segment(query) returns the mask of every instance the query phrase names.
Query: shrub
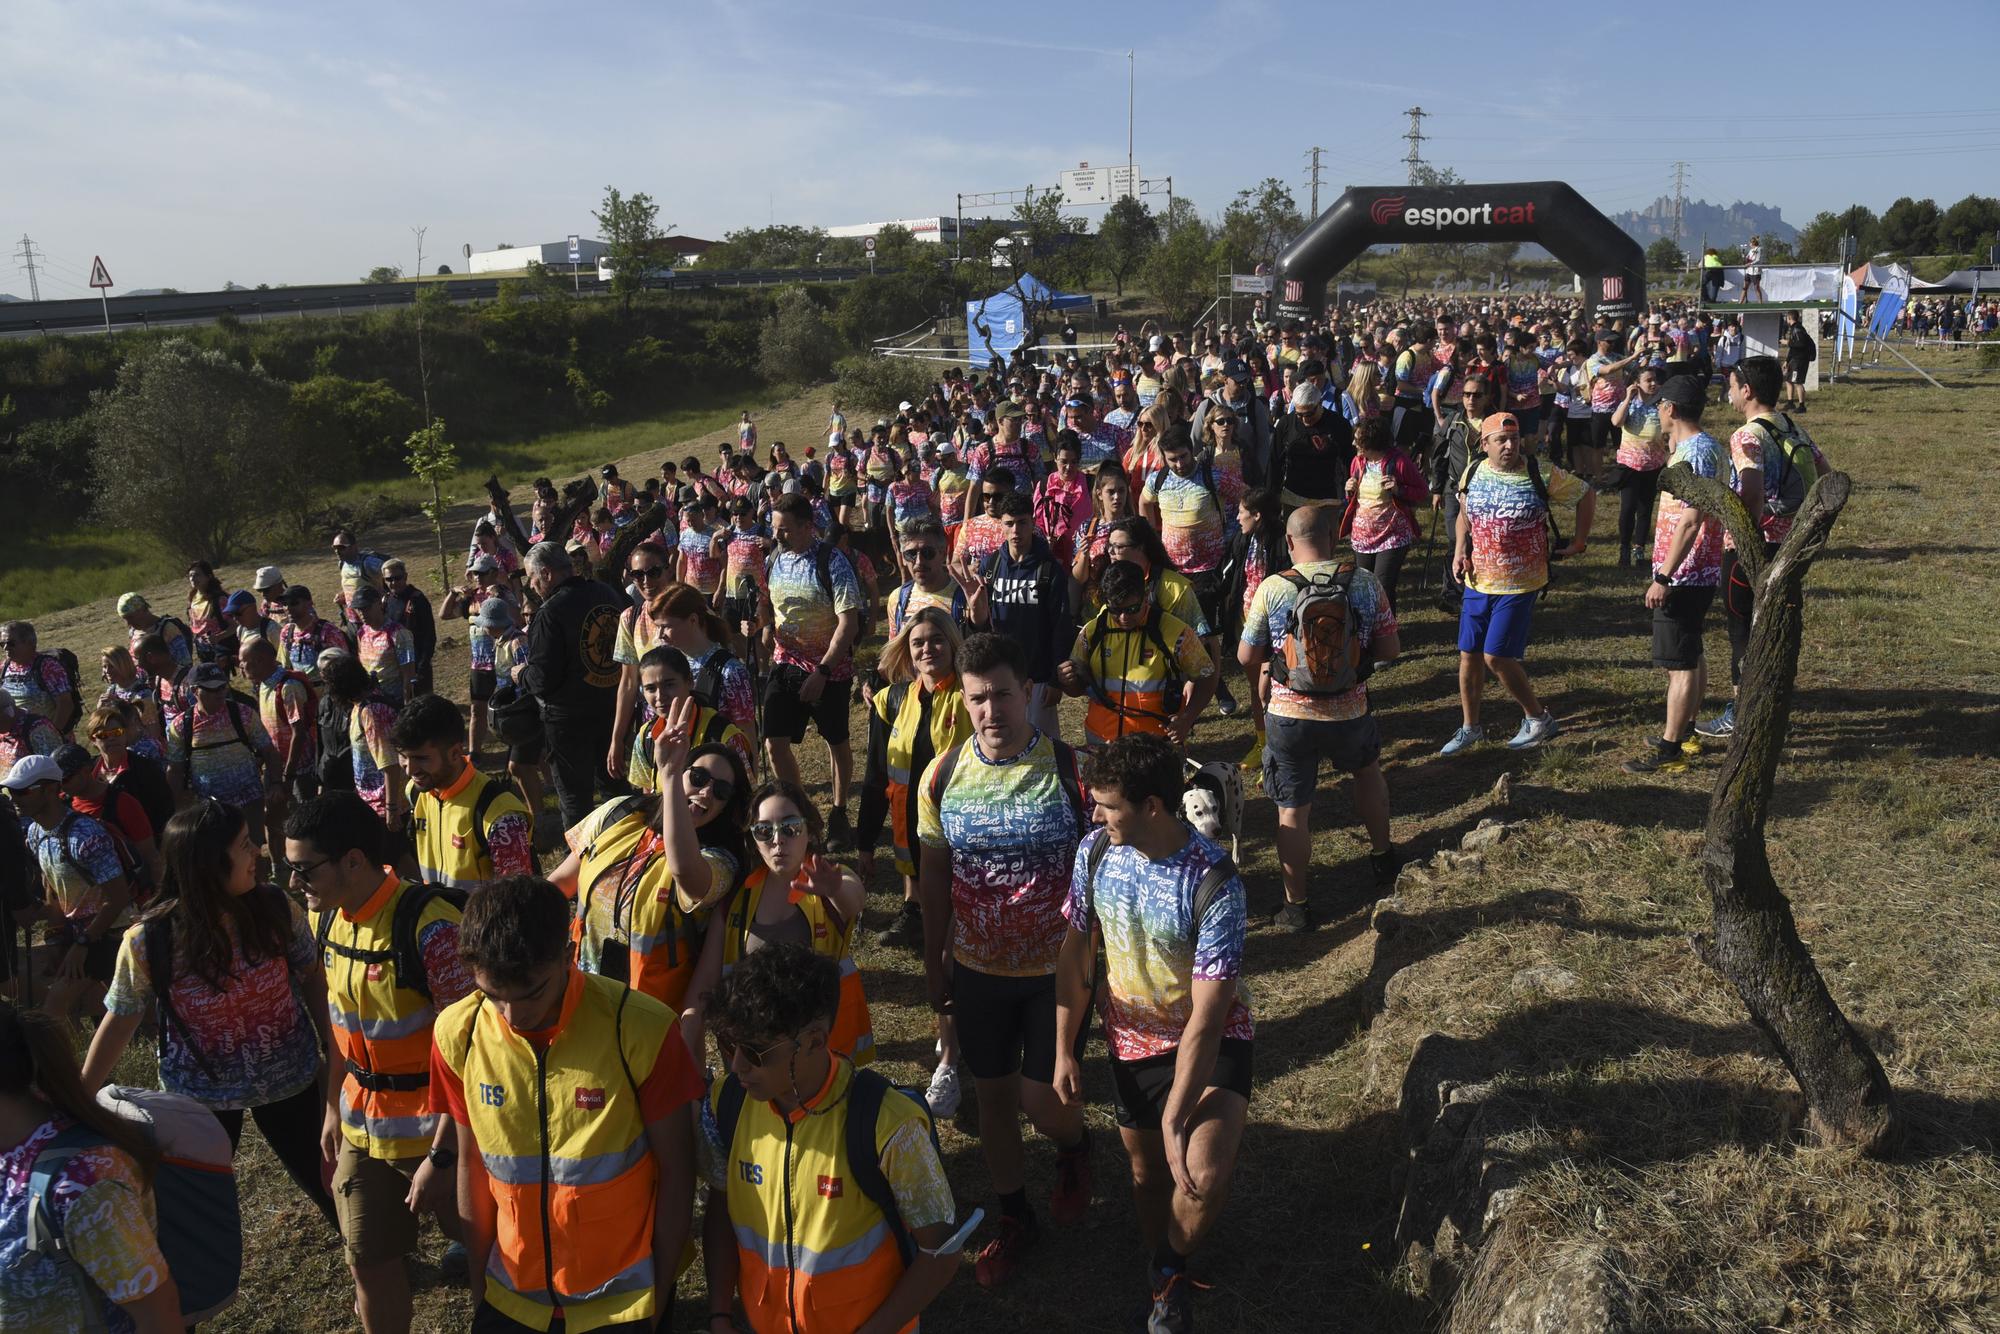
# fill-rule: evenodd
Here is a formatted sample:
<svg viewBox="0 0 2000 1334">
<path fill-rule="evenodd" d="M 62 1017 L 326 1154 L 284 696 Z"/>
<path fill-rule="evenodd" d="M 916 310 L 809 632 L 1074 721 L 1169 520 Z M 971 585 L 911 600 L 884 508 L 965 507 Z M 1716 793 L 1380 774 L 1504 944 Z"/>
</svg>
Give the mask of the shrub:
<svg viewBox="0 0 2000 1334">
<path fill-rule="evenodd" d="M 832 323 L 806 290 L 794 287 L 779 294 L 775 312 L 761 324 L 759 340 L 759 368 L 765 379 L 773 383 L 808 383 L 825 379 L 842 350 L 842 339 Z"/>
<path fill-rule="evenodd" d="M 917 401 L 930 393 L 937 380 L 932 364 L 905 358 L 861 355 L 844 358 L 838 364 L 833 396 L 848 407 L 888 415 L 904 400 Z"/>
<path fill-rule="evenodd" d="M 420 423 L 416 404 L 384 380 L 360 381 L 324 372 L 290 387 L 289 419 L 302 462 L 309 462 L 317 475 L 330 481 L 346 480 L 356 475 L 377 474 L 402 464 L 404 438 Z"/>
</svg>

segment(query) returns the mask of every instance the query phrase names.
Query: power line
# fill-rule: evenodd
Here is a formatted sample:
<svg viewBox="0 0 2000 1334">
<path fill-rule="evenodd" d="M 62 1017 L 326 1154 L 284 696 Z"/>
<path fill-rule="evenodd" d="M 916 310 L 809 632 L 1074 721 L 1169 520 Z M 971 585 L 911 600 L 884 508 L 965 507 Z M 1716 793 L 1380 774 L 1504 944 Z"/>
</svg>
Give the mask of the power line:
<svg viewBox="0 0 2000 1334">
<path fill-rule="evenodd" d="M 1673 231 L 1676 247 L 1685 253 L 1685 217 L 1687 162 L 1677 160 L 1674 164 Z"/>
<path fill-rule="evenodd" d="M 1419 170 L 1424 164 L 1420 154 L 1420 145 L 1427 137 L 1421 131 L 1421 123 L 1426 114 L 1420 106 L 1414 106 L 1405 112 L 1410 118 L 1410 130 L 1403 136 L 1410 146 L 1404 161 L 1408 171 L 1408 181 L 1412 186 L 1418 183 Z"/>
<path fill-rule="evenodd" d="M 39 282 L 36 270 L 36 258 L 34 252 L 34 244 L 25 232 L 21 240 L 21 248 L 15 252 L 15 257 L 23 261 L 20 267 L 24 268 L 28 278 L 32 301 L 40 302 Z"/>
</svg>

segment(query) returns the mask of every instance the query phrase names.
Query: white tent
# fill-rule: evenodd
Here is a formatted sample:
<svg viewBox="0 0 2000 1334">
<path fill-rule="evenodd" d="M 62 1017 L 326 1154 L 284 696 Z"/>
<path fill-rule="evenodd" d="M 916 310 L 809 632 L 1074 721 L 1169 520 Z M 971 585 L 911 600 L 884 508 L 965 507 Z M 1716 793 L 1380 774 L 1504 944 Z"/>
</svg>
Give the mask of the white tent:
<svg viewBox="0 0 2000 1334">
<path fill-rule="evenodd" d="M 1856 267 L 1849 275 L 1858 287 L 1864 289 L 1881 289 L 1898 281 L 1913 282 L 1915 277 L 1908 268 L 1900 264 L 1879 265 L 1871 261 Z"/>
</svg>

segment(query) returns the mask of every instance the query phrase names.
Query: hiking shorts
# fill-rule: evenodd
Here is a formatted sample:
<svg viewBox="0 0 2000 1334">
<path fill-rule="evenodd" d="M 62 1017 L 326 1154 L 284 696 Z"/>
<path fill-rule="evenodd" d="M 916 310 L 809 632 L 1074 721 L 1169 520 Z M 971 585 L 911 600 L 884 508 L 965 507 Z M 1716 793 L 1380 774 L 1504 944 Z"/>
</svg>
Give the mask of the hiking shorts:
<svg viewBox="0 0 2000 1334">
<path fill-rule="evenodd" d="M 1807 384 L 1810 363 L 1803 360 L 1789 360 L 1786 365 L 1786 379 L 1791 384 L 1801 386 Z"/>
<path fill-rule="evenodd" d="M 847 743 L 850 735 L 850 703 L 852 680 L 826 680 L 818 702 L 809 705 L 800 700 L 799 693 L 808 673 L 788 663 L 774 668 L 766 682 L 764 697 L 764 727 L 766 736 L 787 739 L 795 746 L 805 739 L 809 723 L 818 729 L 822 738 L 832 745 Z"/>
<path fill-rule="evenodd" d="M 963 1063 L 974 1079 L 999 1079 L 1018 1074 L 1024 1079 L 1046 1084 L 1053 1081 L 1057 1040 L 1056 983 L 1053 975 L 1018 977 L 989 974 L 955 964 L 952 975 L 952 1014 L 956 1022 Z M 1080 1028 L 1073 1055 L 1081 1061 L 1089 1027 L 1088 1019 Z"/>
<path fill-rule="evenodd" d="M 1111 1060 L 1117 1122 L 1121 1128 L 1155 1131 L 1160 1129 L 1165 1103 L 1173 1086 L 1179 1052 L 1175 1049 L 1135 1061 Z M 1248 1101 L 1251 1095 L 1254 1041 L 1250 1039 L 1223 1037 L 1219 1042 L 1215 1063 L 1205 1087 L 1227 1089 Z"/>
<path fill-rule="evenodd" d="M 405 1201 L 417 1166 L 423 1161 L 422 1155 L 392 1160 L 373 1157 L 343 1137 L 330 1184 L 348 1263 L 356 1267 L 375 1264 L 415 1253 L 421 1221 L 407 1209 Z"/>
<path fill-rule="evenodd" d="M 1483 653 L 1491 656 L 1518 660 L 1524 657 L 1529 640 L 1532 616 L 1541 591 L 1504 594 L 1485 594 L 1467 588 L 1461 600 L 1460 611 L 1459 648 L 1462 653 Z"/>
<path fill-rule="evenodd" d="M 1715 597 L 1716 589 L 1714 585 L 1681 585 L 1667 588 L 1664 603 L 1653 610 L 1652 635 L 1652 662 L 1655 667 L 1671 671 L 1693 670 L 1701 663 L 1703 655 L 1703 630 L 1706 614 Z"/>
<path fill-rule="evenodd" d="M 1265 790 L 1278 808 L 1293 809 L 1312 806 L 1322 759 L 1343 773 L 1356 774 L 1378 761 L 1381 749 L 1380 731 L 1372 714 L 1339 721 L 1291 718 L 1266 713 L 1266 744 L 1262 762 Z"/>
<path fill-rule="evenodd" d="M 496 676 L 493 669 L 472 668 L 469 674 L 469 693 L 471 701 L 476 704 L 490 700 L 497 687 Z"/>
</svg>

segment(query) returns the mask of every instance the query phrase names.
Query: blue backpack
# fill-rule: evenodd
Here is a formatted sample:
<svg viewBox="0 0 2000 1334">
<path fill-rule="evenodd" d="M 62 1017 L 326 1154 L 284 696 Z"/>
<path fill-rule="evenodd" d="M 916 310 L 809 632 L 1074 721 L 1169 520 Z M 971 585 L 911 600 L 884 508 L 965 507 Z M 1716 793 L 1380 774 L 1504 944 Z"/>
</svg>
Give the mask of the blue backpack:
<svg viewBox="0 0 2000 1334">
<path fill-rule="evenodd" d="M 169 1092 L 112 1086 L 99 1093 L 98 1102 L 106 1112 L 138 1127 L 159 1151 L 161 1159 L 153 1181 L 159 1245 L 177 1287 L 183 1319 L 188 1327 L 211 1318 L 234 1302 L 239 1286 L 243 1252 L 239 1203 L 230 1138 L 211 1111 L 191 1098 Z M 79 1123 L 60 1131 L 37 1155 L 31 1168 L 27 1250 L 59 1265 L 88 1292 L 96 1290 L 71 1257 L 57 1223 L 52 1190 L 63 1169 L 80 1150 L 105 1145 L 105 1138 Z"/>
</svg>

